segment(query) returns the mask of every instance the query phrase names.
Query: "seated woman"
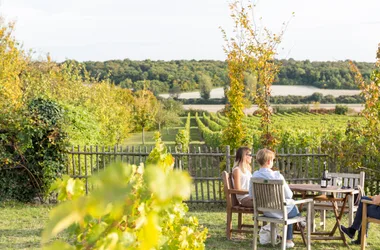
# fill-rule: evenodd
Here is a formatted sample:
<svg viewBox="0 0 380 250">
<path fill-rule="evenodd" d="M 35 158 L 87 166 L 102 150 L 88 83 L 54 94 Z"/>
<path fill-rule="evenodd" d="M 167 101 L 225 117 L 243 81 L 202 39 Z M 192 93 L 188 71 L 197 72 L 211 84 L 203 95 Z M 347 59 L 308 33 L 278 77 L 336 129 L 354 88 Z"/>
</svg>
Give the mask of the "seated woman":
<svg viewBox="0 0 380 250">
<path fill-rule="evenodd" d="M 250 183 L 250 179 L 252 175 L 251 170 L 251 165 L 252 157 L 250 148 L 246 147 L 240 147 L 236 153 L 234 166 L 232 172 L 233 178 L 232 178 L 234 189 L 248 191 Z M 236 195 L 237 198 L 240 204 L 245 207 L 253 207 L 253 200 L 249 197 L 249 193 L 245 195 Z"/>
<path fill-rule="evenodd" d="M 353 224 L 349 227 L 347 228 L 342 225 L 340 226 L 340 230 L 344 233 L 350 238 L 353 239 L 357 230 L 358 232 L 359 230 L 357 239 L 351 243 L 359 245 L 361 244 L 361 235 L 362 213 L 363 205 L 360 201 L 354 220 Z M 367 216 L 373 218 L 380 219 L 380 195 L 377 195 L 372 197 L 372 199 L 368 197 L 362 197 L 362 200 L 372 200 L 375 204 L 379 204 L 377 205 L 368 205 L 367 208 Z"/>
</svg>

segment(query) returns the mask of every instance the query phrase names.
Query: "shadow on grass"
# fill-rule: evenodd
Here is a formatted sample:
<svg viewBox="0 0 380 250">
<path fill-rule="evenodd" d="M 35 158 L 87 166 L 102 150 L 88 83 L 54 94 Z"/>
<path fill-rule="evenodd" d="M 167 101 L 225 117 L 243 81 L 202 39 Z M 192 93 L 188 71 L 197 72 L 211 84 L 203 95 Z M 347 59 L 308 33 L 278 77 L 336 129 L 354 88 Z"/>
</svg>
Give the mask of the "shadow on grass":
<svg viewBox="0 0 380 250">
<path fill-rule="evenodd" d="M 42 229 L 0 229 L 0 235 L 4 237 L 21 237 L 19 238 L 26 237 L 34 236 L 39 237 L 42 233 Z"/>
<path fill-rule="evenodd" d="M 205 204 L 201 203 L 197 204 L 198 203 L 193 204 L 191 203 L 187 203 L 190 212 L 225 212 L 226 210 L 226 204 L 222 203 L 213 203 Z"/>
<path fill-rule="evenodd" d="M 40 248 L 40 243 L 38 242 L 34 242 L 30 241 L 32 242 L 18 243 L 0 243 L 0 249 L 25 249 L 34 248 L 32 249 Z"/>
<path fill-rule="evenodd" d="M 19 249 L 38 248 L 40 247 L 40 243 L 39 241 L 31 240 L 29 239 L 38 238 L 39 238 L 42 232 L 42 229 L 2 229 L 0 232 L 1 238 L 5 238 L 7 242 L 3 243 L 0 243 L 0 249 Z M 15 242 L 17 238 L 18 243 L 15 243 Z"/>
</svg>

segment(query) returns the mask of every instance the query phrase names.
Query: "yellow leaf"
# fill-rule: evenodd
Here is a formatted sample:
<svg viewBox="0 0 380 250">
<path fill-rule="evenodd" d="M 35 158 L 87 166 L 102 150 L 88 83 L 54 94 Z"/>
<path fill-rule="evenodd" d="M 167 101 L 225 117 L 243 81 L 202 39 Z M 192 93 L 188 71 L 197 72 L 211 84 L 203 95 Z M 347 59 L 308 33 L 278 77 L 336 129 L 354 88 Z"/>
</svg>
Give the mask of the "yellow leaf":
<svg viewBox="0 0 380 250">
<path fill-rule="evenodd" d="M 141 243 L 140 248 L 142 250 L 150 250 L 153 248 L 157 247 L 159 241 L 159 237 L 160 233 L 158 225 L 158 220 L 157 215 L 153 212 L 151 212 L 147 217 L 147 221 L 140 232 L 139 233 L 139 238 Z"/>
</svg>

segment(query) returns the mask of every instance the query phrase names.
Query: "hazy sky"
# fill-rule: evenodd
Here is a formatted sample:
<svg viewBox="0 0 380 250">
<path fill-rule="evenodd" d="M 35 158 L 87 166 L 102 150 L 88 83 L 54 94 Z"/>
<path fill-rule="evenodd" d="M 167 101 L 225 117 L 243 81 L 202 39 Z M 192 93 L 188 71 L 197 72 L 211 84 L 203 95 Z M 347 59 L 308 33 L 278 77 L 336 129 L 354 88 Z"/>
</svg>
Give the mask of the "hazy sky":
<svg viewBox="0 0 380 250">
<path fill-rule="evenodd" d="M 24 48 L 33 49 L 37 55 L 44 55 L 49 51 L 53 60 L 60 61 L 67 59 L 103 61 L 113 59 L 121 59 L 144 60 L 205 59 L 224 60 L 226 57 L 223 51 L 224 43 L 219 25 L 229 31 L 232 24 L 227 0 L 64 0 L 0 0 L 0 13 L 7 20 L 16 20 L 16 38 L 24 44 Z M 374 62 L 378 43 L 380 43 L 380 0 L 256 0 L 252 1 L 257 6 L 254 13 L 257 18 L 262 17 L 262 21 L 257 21 L 258 25 L 266 26 L 274 32 L 281 31 L 282 23 L 290 20 L 278 52 L 278 58 L 293 58 L 299 60 L 308 59 L 314 61 L 327 60 L 331 61 L 348 59 Z M 291 16 L 295 11 L 295 17 Z"/>
</svg>

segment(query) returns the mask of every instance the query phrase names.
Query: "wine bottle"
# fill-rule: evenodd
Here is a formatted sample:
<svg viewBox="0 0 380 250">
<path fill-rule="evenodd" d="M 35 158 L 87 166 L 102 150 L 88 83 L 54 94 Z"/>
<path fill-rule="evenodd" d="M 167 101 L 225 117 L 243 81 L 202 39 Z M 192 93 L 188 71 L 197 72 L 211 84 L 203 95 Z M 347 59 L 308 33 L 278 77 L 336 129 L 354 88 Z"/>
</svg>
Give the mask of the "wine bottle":
<svg viewBox="0 0 380 250">
<path fill-rule="evenodd" d="M 328 171 L 326 167 L 326 162 L 324 162 L 324 169 L 322 174 L 321 183 L 321 188 L 327 188 L 328 184 L 328 179 L 327 174 L 328 176 Z"/>
</svg>

